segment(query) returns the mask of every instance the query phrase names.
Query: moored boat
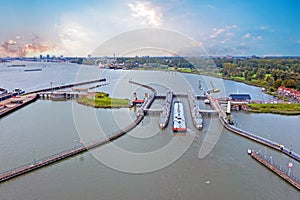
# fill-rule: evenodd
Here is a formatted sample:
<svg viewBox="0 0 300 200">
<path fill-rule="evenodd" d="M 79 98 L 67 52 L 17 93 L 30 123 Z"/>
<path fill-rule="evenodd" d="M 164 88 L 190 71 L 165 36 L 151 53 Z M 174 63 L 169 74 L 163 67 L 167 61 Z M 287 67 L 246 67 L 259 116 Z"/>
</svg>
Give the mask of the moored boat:
<svg viewBox="0 0 300 200">
<path fill-rule="evenodd" d="M 210 100 L 209 99 L 205 99 L 204 102 L 206 104 L 210 104 Z"/>
<path fill-rule="evenodd" d="M 185 132 L 187 130 L 185 118 L 184 114 L 183 103 L 178 101 L 176 101 L 175 103 L 174 101 L 173 116 L 173 131 L 176 132 Z"/>
</svg>

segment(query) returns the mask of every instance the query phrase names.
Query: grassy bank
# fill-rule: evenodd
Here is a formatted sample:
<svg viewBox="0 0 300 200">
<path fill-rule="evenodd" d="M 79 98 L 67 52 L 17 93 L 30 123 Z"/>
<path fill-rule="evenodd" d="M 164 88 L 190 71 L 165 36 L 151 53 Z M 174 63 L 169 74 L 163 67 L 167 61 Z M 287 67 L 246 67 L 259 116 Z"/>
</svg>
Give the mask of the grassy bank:
<svg viewBox="0 0 300 200">
<path fill-rule="evenodd" d="M 78 103 L 88 106 L 91 106 L 97 108 L 116 108 L 129 107 L 129 103 L 131 102 L 127 99 L 121 99 L 113 98 L 109 97 L 109 95 L 105 93 L 100 93 L 96 92 L 98 93 L 92 93 L 83 96 L 78 99 L 77 100 Z"/>
<path fill-rule="evenodd" d="M 300 113 L 300 104 L 293 104 L 283 103 L 285 104 L 279 103 L 281 104 L 249 104 L 248 107 L 250 108 L 250 112 L 261 113 L 272 113 L 276 114 L 293 115 L 299 115 Z"/>
</svg>

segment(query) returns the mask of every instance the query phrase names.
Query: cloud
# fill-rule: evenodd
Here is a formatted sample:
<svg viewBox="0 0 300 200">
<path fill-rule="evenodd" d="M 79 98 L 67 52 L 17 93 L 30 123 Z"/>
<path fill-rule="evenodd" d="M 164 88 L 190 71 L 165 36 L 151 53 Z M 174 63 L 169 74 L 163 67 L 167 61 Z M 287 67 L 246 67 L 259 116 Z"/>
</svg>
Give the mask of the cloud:
<svg viewBox="0 0 300 200">
<path fill-rule="evenodd" d="M 212 33 L 211 33 L 209 37 L 212 39 L 214 39 L 218 37 L 218 35 L 219 35 L 225 31 L 223 28 L 217 29 L 218 28 L 214 28 Z"/>
<path fill-rule="evenodd" d="M 85 56 L 93 52 L 96 47 L 107 40 L 116 35 L 131 30 L 153 26 L 157 27 L 163 24 L 163 16 L 161 8 L 147 1 L 137 1 L 133 2 L 124 2 L 116 4 L 110 4 L 105 7 L 100 3 L 97 4 L 92 7 L 90 6 L 83 7 L 80 11 L 80 16 L 77 11 L 70 10 L 63 13 L 57 25 L 58 33 L 58 43 L 62 50 L 64 55 L 68 56 L 70 55 Z M 112 12 L 118 14 L 112 14 Z"/>
<path fill-rule="evenodd" d="M 262 40 L 263 37 L 259 35 L 259 36 L 253 38 L 256 40 Z"/>
<path fill-rule="evenodd" d="M 34 36 L 31 40 L 30 42 L 24 42 L 20 40 L 21 38 L 22 37 L 18 36 L 17 35 L 16 40 L 11 39 L 4 42 L 0 47 L 0 53 L 1 55 L 10 56 L 18 56 L 20 57 L 31 56 L 45 52 L 54 50 L 56 46 L 52 45 L 49 45 L 44 42 L 41 42 L 39 37 L 38 36 Z"/>
<path fill-rule="evenodd" d="M 142 25 L 158 26 L 162 25 L 163 19 L 163 14 L 161 8 L 157 6 L 155 6 L 150 2 L 146 1 L 146 2 L 137 1 L 137 2 L 128 4 L 129 8 L 131 9 L 133 13 L 132 16 L 139 20 Z"/>
<path fill-rule="evenodd" d="M 300 40 L 299 40 L 297 41 L 295 42 L 299 44 L 300 44 Z"/>
<path fill-rule="evenodd" d="M 265 26 L 260 26 L 260 30 L 266 30 L 268 28 Z"/>
<path fill-rule="evenodd" d="M 93 38 L 95 38 L 95 33 L 88 28 L 83 26 L 76 22 L 73 22 L 65 21 L 63 22 L 62 22 L 59 36 L 60 40 L 60 44 L 62 47 L 65 55 L 82 55 L 80 56 L 86 55 L 91 50 L 90 47 L 91 46 L 93 42 Z"/>
<path fill-rule="evenodd" d="M 236 29 L 239 27 L 236 25 L 232 25 L 230 26 L 229 25 L 219 28 L 213 28 L 213 30 L 211 34 L 210 33 L 209 38 L 213 40 L 217 38 L 221 35 L 224 35 L 225 33 L 225 37 L 229 38 L 230 37 L 234 36 L 234 33 L 230 32 L 234 29 Z"/>
<path fill-rule="evenodd" d="M 243 35 L 244 40 L 245 39 L 249 39 L 251 36 L 251 34 L 249 33 L 245 33 L 247 34 Z"/>
</svg>

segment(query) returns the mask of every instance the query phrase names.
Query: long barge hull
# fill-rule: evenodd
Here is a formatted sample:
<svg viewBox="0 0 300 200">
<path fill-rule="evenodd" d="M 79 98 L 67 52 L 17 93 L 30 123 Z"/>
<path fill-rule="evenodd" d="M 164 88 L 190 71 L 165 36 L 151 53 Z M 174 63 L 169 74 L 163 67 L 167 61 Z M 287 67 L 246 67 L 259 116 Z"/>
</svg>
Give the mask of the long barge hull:
<svg viewBox="0 0 300 200">
<path fill-rule="evenodd" d="M 174 132 L 185 132 L 187 130 L 185 118 L 184 114 L 183 103 L 181 102 L 176 101 L 175 103 L 174 101 L 173 116 L 173 126 L 172 128 Z"/>
</svg>

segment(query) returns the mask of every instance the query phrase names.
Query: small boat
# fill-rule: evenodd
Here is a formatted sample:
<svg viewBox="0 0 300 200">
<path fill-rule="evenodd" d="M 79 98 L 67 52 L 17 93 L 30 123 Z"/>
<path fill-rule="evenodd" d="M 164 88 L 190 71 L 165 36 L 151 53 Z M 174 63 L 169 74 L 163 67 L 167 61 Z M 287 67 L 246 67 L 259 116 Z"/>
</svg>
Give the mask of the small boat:
<svg viewBox="0 0 300 200">
<path fill-rule="evenodd" d="M 215 93 L 219 92 L 221 90 L 217 89 L 213 89 L 212 92 Z"/>
<path fill-rule="evenodd" d="M 20 95 L 25 93 L 25 90 L 19 89 L 20 88 L 15 88 L 13 92 L 14 95 Z"/>
<path fill-rule="evenodd" d="M 26 65 L 24 64 L 13 64 L 11 65 L 6 66 L 8 67 L 26 67 Z"/>
<path fill-rule="evenodd" d="M 3 88 L 0 88 L 0 95 L 3 95 L 8 93 L 7 89 Z"/>
<path fill-rule="evenodd" d="M 202 90 L 203 90 L 200 79 L 199 81 L 199 89 Z"/>
<path fill-rule="evenodd" d="M 42 69 L 38 68 L 36 69 L 28 69 L 22 70 L 25 72 L 39 71 L 42 71 Z"/>
<path fill-rule="evenodd" d="M 250 155 L 252 152 L 252 150 L 250 149 L 248 149 L 247 153 Z"/>
<path fill-rule="evenodd" d="M 210 104 L 210 100 L 209 99 L 205 99 L 204 102 L 206 104 Z"/>
<path fill-rule="evenodd" d="M 216 93 L 220 91 L 219 89 L 215 88 L 211 80 L 210 83 L 213 89 L 212 88 L 211 92 Z"/>
</svg>

